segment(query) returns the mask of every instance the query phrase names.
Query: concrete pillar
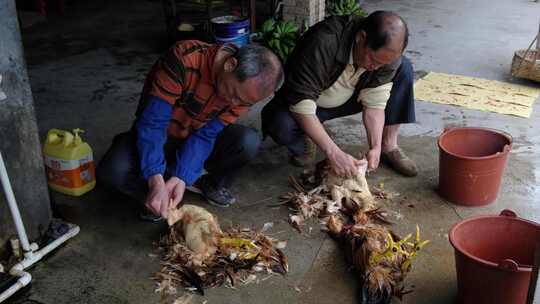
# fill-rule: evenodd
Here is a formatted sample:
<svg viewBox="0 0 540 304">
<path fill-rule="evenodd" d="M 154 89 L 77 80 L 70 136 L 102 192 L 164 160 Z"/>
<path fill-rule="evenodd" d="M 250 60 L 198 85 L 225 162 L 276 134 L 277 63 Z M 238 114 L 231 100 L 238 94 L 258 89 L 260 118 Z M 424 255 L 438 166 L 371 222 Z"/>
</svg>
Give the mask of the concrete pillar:
<svg viewBox="0 0 540 304">
<path fill-rule="evenodd" d="M 309 26 L 311 26 L 320 21 L 324 19 L 325 15 L 325 0 L 284 0 L 283 5 L 283 16 L 284 20 L 289 21 L 294 21 L 298 26 L 302 26 L 305 20 Z"/>
<path fill-rule="evenodd" d="M 0 89 L 4 94 L 0 93 L 0 146 L 12 185 L 27 231 L 30 240 L 37 238 L 48 226 L 51 219 L 51 208 L 44 170 L 32 95 L 28 77 L 15 4 L 15 0 L 1 0 L 0 5 L 0 74 L 2 78 Z M 2 187 L 0 185 L 0 251 L 4 250 L 7 239 L 16 234 L 11 216 L 7 204 Z"/>
</svg>

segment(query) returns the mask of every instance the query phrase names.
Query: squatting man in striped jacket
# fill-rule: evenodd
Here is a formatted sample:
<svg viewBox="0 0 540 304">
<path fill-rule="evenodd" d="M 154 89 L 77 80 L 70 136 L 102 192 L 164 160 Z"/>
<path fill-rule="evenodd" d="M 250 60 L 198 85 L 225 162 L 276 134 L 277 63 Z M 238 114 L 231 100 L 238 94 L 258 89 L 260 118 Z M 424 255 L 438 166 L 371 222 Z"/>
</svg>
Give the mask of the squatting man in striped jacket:
<svg viewBox="0 0 540 304">
<path fill-rule="evenodd" d="M 98 182 L 133 198 L 146 206 L 141 213 L 143 219 L 155 221 L 167 216 L 167 211 L 181 202 L 186 188 L 202 194 L 210 203 L 221 206 L 227 206 L 236 201 L 229 189 L 234 173 L 255 157 L 261 142 L 260 136 L 255 130 L 235 123 L 239 116 L 248 111 L 255 103 L 270 99 L 285 79 L 280 60 L 269 50 L 261 46 L 251 45 L 238 48 L 232 45 L 214 45 L 192 40 L 176 43 L 156 62 L 146 79 L 133 126 L 130 131 L 116 135 L 111 146 L 101 161 L 97 171 Z"/>
</svg>

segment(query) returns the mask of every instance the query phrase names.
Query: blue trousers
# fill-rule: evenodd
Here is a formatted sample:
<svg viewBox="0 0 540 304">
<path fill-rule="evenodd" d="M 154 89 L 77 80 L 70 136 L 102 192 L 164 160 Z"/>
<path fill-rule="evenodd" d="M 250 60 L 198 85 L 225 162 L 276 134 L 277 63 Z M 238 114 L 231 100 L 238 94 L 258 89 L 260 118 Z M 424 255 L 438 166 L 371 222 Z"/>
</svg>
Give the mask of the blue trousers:
<svg viewBox="0 0 540 304">
<path fill-rule="evenodd" d="M 124 194 L 140 202 L 144 202 L 148 191 L 147 181 L 141 175 L 139 156 L 136 144 L 137 136 L 135 128 L 130 131 L 119 134 L 115 137 L 111 146 L 99 163 L 97 170 L 97 180 L 99 184 Z M 256 156 L 261 142 L 261 138 L 256 130 L 240 125 L 233 124 L 226 127 L 218 136 L 211 154 L 205 163 L 205 168 L 218 186 L 229 187 L 236 172 Z M 179 143 L 167 143 L 164 148 L 165 157 L 167 162 L 167 172 L 165 172 L 165 178 L 169 177 L 175 162 L 176 151 Z"/>
<path fill-rule="evenodd" d="M 281 100 L 275 98 L 264 107 L 261 114 L 263 133 L 265 137 L 270 136 L 277 144 L 286 146 L 295 155 L 302 155 L 304 148 L 304 133 L 290 112 L 288 104 L 284 104 Z M 402 63 L 395 76 L 394 76 L 392 89 L 385 110 L 385 125 L 389 125 L 411 123 L 415 123 L 415 113 L 413 88 L 414 82 L 414 74 L 412 66 L 408 58 L 402 56 Z M 322 124 L 328 120 L 356 114 L 362 112 L 363 108 L 361 103 L 357 101 L 357 94 L 354 94 L 346 103 L 338 107 L 332 108 L 317 108 L 316 114 Z"/>
</svg>

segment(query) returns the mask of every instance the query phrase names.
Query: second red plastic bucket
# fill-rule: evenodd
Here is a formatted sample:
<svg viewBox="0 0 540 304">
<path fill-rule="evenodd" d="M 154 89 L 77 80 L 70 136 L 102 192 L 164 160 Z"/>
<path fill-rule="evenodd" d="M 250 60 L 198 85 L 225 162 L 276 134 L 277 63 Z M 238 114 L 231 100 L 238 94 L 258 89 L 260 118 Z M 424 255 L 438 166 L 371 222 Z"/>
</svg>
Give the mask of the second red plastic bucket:
<svg viewBox="0 0 540 304">
<path fill-rule="evenodd" d="M 511 148 L 512 140 L 510 136 L 494 129 L 480 128 L 468 128 L 456 128 L 445 130 L 439 137 L 438 144 L 440 153 L 439 160 L 439 193 L 447 200 L 460 205 L 475 206 L 487 205 L 495 200 L 497 196 L 506 162 Z"/>
<path fill-rule="evenodd" d="M 499 216 L 480 216 L 467 219 L 460 222 L 453 226 L 449 234 L 449 239 L 455 250 L 455 256 L 458 287 L 458 304 L 522 304 L 526 302 L 535 250 L 536 240 L 540 231 L 540 226 L 534 222 L 518 218 L 515 213 L 509 210 L 503 210 Z"/>
</svg>

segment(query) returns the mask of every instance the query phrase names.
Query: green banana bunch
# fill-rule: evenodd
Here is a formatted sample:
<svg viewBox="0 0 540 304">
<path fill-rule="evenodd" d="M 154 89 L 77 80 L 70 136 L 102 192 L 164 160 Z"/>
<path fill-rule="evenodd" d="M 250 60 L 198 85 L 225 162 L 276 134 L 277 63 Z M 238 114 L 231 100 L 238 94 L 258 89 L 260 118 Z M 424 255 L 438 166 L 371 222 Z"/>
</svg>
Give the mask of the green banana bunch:
<svg viewBox="0 0 540 304">
<path fill-rule="evenodd" d="M 262 27 L 263 36 L 265 43 L 265 45 L 275 52 L 279 56 L 284 63 L 293 50 L 296 44 L 296 41 L 300 35 L 298 26 L 294 22 L 290 21 L 281 21 L 277 22 L 272 19 L 268 19 L 270 20 L 265 21 Z"/>
<path fill-rule="evenodd" d="M 276 23 L 274 19 L 270 18 L 264 22 L 262 26 L 262 30 L 263 34 L 271 32 L 274 30 Z"/>
<path fill-rule="evenodd" d="M 347 15 L 353 15 L 366 16 L 367 14 L 366 12 L 362 10 L 356 0 L 336 0 L 333 7 L 332 11 L 332 15 L 340 16 Z"/>
</svg>

